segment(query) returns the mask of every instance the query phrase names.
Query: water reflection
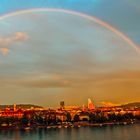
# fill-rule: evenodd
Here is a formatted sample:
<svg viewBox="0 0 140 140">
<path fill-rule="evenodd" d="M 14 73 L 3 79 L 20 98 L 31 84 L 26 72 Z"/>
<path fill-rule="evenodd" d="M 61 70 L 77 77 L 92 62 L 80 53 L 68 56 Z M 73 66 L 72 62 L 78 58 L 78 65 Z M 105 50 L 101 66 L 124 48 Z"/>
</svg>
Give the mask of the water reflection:
<svg viewBox="0 0 140 140">
<path fill-rule="evenodd" d="M 92 140 L 90 139 L 99 140 L 105 140 L 103 139 L 112 140 L 135 140 L 139 140 L 140 135 L 139 131 L 140 129 L 140 125 L 138 124 L 134 124 L 136 125 L 119 126 L 115 126 L 97 127 L 88 127 L 74 128 L 70 128 L 52 129 L 37 129 L 29 131 L 9 130 L 0 130 L 0 140 Z"/>
</svg>

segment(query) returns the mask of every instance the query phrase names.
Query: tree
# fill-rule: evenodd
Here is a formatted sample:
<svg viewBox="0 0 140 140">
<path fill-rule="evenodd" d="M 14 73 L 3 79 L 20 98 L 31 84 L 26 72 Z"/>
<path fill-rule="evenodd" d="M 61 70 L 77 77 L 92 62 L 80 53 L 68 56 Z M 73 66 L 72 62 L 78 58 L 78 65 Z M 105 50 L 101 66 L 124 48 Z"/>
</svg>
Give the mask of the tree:
<svg viewBox="0 0 140 140">
<path fill-rule="evenodd" d="M 95 122 L 96 120 L 96 115 L 92 113 L 90 113 L 89 116 L 89 122 Z"/>
<path fill-rule="evenodd" d="M 22 125 L 23 125 L 27 126 L 29 122 L 29 120 L 25 112 L 23 116 L 21 119 L 21 121 Z"/>
<path fill-rule="evenodd" d="M 66 121 L 68 122 L 71 122 L 71 115 L 68 111 L 66 115 L 67 119 Z"/>
<path fill-rule="evenodd" d="M 80 120 L 79 115 L 76 114 L 74 117 L 74 122 L 79 122 Z"/>
</svg>

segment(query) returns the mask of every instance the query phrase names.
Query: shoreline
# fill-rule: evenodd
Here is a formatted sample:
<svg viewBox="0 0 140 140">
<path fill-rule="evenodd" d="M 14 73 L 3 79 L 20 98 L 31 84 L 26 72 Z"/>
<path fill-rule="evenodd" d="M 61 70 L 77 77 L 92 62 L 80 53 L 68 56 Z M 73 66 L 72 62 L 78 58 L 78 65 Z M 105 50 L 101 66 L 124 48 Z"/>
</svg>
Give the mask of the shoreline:
<svg viewBox="0 0 140 140">
<path fill-rule="evenodd" d="M 88 127 L 99 127 L 112 126 L 121 125 L 119 126 L 124 125 L 128 125 L 139 124 L 140 122 L 140 121 L 134 121 L 130 122 L 124 121 L 122 122 L 110 122 L 100 123 L 96 123 L 80 122 L 76 122 L 72 124 L 72 123 L 61 124 L 57 125 L 41 125 L 25 126 L 0 126 L 0 130 L 23 130 L 28 131 L 40 128 L 45 129 L 54 129 L 69 128 L 73 128 Z"/>
</svg>

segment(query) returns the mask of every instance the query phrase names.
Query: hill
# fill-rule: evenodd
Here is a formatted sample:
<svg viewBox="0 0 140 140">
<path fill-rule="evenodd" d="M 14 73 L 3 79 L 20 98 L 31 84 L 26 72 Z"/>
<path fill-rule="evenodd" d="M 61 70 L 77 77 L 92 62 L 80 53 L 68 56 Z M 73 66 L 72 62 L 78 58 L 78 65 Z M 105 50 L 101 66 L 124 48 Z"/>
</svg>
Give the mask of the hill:
<svg viewBox="0 0 140 140">
<path fill-rule="evenodd" d="M 41 106 L 30 104 L 17 104 L 16 107 L 18 109 L 23 108 L 21 109 L 25 109 L 38 108 L 44 108 Z M 0 105 L 0 109 L 9 108 L 13 109 L 14 107 L 14 105 Z"/>
<path fill-rule="evenodd" d="M 138 108 L 140 108 L 140 102 L 132 102 L 134 103 L 130 103 L 119 106 L 125 108 L 131 108 L 131 107 L 135 108 L 133 107 Z"/>
</svg>

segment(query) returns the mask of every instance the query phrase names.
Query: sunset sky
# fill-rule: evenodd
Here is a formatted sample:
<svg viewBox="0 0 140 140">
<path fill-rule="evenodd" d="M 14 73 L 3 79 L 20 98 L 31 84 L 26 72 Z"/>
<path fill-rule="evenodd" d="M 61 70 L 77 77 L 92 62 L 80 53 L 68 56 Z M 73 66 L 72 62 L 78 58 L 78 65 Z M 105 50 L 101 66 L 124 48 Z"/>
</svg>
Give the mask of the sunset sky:
<svg viewBox="0 0 140 140">
<path fill-rule="evenodd" d="M 79 105 L 86 104 L 88 97 L 92 99 L 96 105 L 101 105 L 101 103 L 119 104 L 131 102 L 140 101 L 140 19 L 140 1 L 138 0 L 88 0 L 52 0 L 31 0 L 27 2 L 26 0 L 1 0 L 0 3 L 0 81 L 0 104 L 29 103 L 41 105 L 46 107 L 58 106 L 60 101 L 64 100 L 67 105 Z"/>
</svg>

